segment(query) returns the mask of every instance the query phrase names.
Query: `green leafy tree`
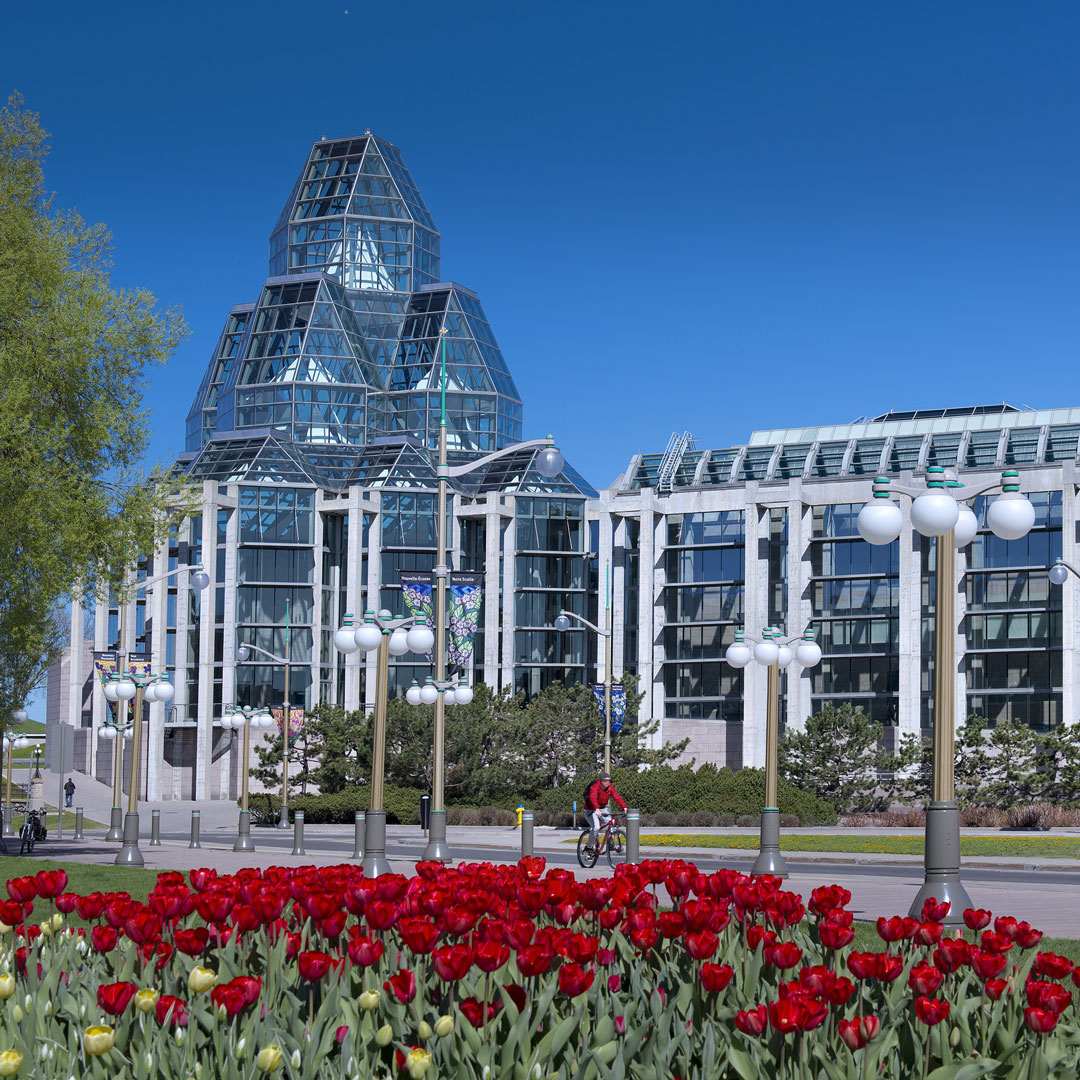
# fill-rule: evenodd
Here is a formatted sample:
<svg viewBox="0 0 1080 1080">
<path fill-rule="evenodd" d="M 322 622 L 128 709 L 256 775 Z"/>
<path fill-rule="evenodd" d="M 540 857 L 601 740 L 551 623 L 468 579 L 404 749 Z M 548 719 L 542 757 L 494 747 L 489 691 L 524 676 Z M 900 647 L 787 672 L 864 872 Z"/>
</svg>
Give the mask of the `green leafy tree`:
<svg viewBox="0 0 1080 1080">
<path fill-rule="evenodd" d="M 262 742 L 254 744 L 254 750 L 258 764 L 249 769 L 249 776 L 271 792 L 280 796 L 282 784 L 282 738 L 279 733 Z M 309 751 L 309 741 L 302 728 L 299 736 L 289 749 L 289 768 L 288 785 L 290 800 L 294 794 L 306 795 L 308 788 L 316 763 Z"/>
<path fill-rule="evenodd" d="M 368 719 L 362 710 L 346 712 L 342 706 L 319 704 L 307 714 L 303 728 L 310 770 L 309 778 L 321 793 L 338 793 L 349 787 L 368 782 L 370 773 L 370 737 Z"/>
<path fill-rule="evenodd" d="M 803 731 L 788 730 L 780 743 L 778 757 L 780 775 L 796 787 L 816 793 L 839 813 L 869 812 L 885 808 L 885 791 L 879 781 L 879 771 L 891 771 L 895 760 L 880 745 L 882 726 L 870 720 L 861 708 L 844 703 L 837 706 L 826 704 L 821 711 L 808 717 Z"/>
<path fill-rule="evenodd" d="M 11 730 L 11 712 L 25 702 L 33 692 L 44 685 L 48 668 L 60 655 L 69 638 L 70 625 L 67 611 L 59 606 L 42 610 L 31 609 L 17 603 L 21 593 L 0 595 L 0 625 L 5 629 L 0 639 L 0 720 L 3 730 Z"/>
<path fill-rule="evenodd" d="M 171 520 L 186 509 L 184 489 L 162 476 L 147 477 L 142 466 L 148 439 L 148 418 L 141 399 L 149 371 L 166 360 L 185 332 L 178 311 L 161 312 L 149 292 L 117 290 L 110 285 L 110 237 L 103 225 L 87 225 L 76 212 L 55 210 L 43 176 L 48 136 L 17 94 L 0 111 L 0 386 L 0 548 L 0 576 L 8 595 L 0 610 L 0 638 L 6 649 L 23 648 L 33 664 L 45 656 L 48 635 L 40 627 L 20 637 L 20 622 L 32 611 L 48 611 L 66 597 L 104 591 L 126 579 L 127 571 L 164 539 Z"/>
</svg>

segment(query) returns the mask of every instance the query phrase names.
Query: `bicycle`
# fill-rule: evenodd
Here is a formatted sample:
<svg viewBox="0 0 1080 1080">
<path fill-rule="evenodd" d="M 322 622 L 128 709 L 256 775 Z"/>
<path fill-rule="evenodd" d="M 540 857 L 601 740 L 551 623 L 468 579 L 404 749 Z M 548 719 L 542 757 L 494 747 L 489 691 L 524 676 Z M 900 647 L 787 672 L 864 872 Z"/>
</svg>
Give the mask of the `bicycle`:
<svg viewBox="0 0 1080 1080">
<path fill-rule="evenodd" d="M 626 835 L 621 825 L 617 825 L 613 815 L 599 831 L 596 848 L 590 854 L 587 850 L 591 835 L 591 828 L 587 826 L 580 835 L 577 844 L 577 857 L 580 867 L 588 869 L 594 867 L 601 854 L 606 854 L 610 866 L 614 868 L 625 859 L 626 849 Z"/>
<path fill-rule="evenodd" d="M 47 834 L 47 828 L 40 822 L 37 810 L 30 810 L 20 830 L 20 854 L 32 854 L 36 842 L 45 838 Z"/>
</svg>

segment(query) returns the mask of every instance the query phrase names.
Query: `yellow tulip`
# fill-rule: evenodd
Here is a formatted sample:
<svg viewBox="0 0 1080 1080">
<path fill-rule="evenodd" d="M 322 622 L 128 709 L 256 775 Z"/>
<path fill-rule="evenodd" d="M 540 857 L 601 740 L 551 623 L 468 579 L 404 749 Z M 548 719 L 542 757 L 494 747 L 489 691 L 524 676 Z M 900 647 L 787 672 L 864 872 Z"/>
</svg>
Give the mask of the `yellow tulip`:
<svg viewBox="0 0 1080 1080">
<path fill-rule="evenodd" d="M 115 1042 L 115 1029 L 108 1025 L 95 1025 L 85 1029 L 83 1036 L 83 1047 L 86 1053 L 92 1056 L 97 1056 L 107 1053 L 113 1046 Z"/>
<path fill-rule="evenodd" d="M 381 997 L 380 991 L 376 989 L 364 991 L 360 995 L 358 1001 L 360 1008 L 365 1011 L 372 1011 L 378 1007 Z"/>
<path fill-rule="evenodd" d="M 9 973 L 5 973 L 0 976 L 0 999 L 6 999 L 12 996 L 15 990 L 15 977 Z"/>
<path fill-rule="evenodd" d="M 389 1045 L 393 1038 L 393 1030 L 390 1024 L 385 1024 L 375 1033 L 375 1042 L 380 1047 L 385 1047 Z"/>
<path fill-rule="evenodd" d="M 144 1013 L 149 1013 L 154 1011 L 158 999 L 160 995 L 156 989 L 150 988 L 144 988 L 137 991 L 134 997 L 135 1006 L 138 1011 Z"/>
<path fill-rule="evenodd" d="M 450 1034 L 454 1028 L 454 1019 L 449 1015 L 443 1015 L 438 1018 L 434 1025 L 434 1031 L 437 1036 L 444 1037 Z"/>
<path fill-rule="evenodd" d="M 420 1039 L 427 1040 L 432 1036 L 432 1028 L 425 1020 L 421 1020 L 418 1027 L 418 1034 Z"/>
<path fill-rule="evenodd" d="M 5 1050 L 0 1055 L 0 1077 L 6 1077 L 15 1076 L 18 1072 L 24 1056 L 15 1050 Z"/>
<path fill-rule="evenodd" d="M 215 985 L 217 978 L 216 974 L 213 970 L 203 967 L 197 966 L 191 969 L 188 980 L 188 985 L 191 992 L 196 993 L 205 992 Z"/>
<path fill-rule="evenodd" d="M 260 1050 L 256 1058 L 256 1065 L 262 1072 L 267 1073 L 272 1072 L 281 1066 L 283 1061 L 283 1056 L 282 1052 L 278 1046 L 272 1044 L 264 1047 Z"/>
<path fill-rule="evenodd" d="M 406 1055 L 405 1066 L 412 1080 L 420 1080 L 432 1065 L 432 1056 L 426 1049 L 414 1048 Z"/>
</svg>

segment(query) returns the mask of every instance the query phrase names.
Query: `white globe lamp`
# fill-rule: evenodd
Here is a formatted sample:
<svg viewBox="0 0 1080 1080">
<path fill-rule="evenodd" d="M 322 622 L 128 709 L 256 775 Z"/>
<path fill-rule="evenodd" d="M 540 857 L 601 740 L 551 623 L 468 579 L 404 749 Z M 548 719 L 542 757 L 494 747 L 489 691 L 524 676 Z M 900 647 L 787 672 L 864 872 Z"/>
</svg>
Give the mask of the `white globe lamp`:
<svg viewBox="0 0 1080 1080">
<path fill-rule="evenodd" d="M 779 660 L 779 646 L 769 638 L 766 639 L 755 644 L 753 651 L 754 660 L 764 666 L 770 666 Z"/>
<path fill-rule="evenodd" d="M 987 524 L 994 534 L 1004 540 L 1016 540 L 1026 536 L 1035 523 L 1035 509 L 1030 500 L 1017 491 L 1006 490 L 990 503 L 987 512 Z"/>
<path fill-rule="evenodd" d="M 736 668 L 744 668 L 750 663 L 753 658 L 753 654 L 750 646 L 740 639 L 735 640 L 725 651 L 725 659 L 728 664 Z"/>
<path fill-rule="evenodd" d="M 433 680 L 429 677 L 420 691 L 420 697 L 422 702 L 429 705 L 434 704 L 438 697 L 438 691 L 434 684 Z"/>
<path fill-rule="evenodd" d="M 408 640 L 408 633 L 404 628 L 399 627 L 391 633 L 388 644 L 388 648 L 391 655 L 400 656 L 409 651 Z"/>
<path fill-rule="evenodd" d="M 913 527 L 923 536 L 932 537 L 943 536 L 955 527 L 959 516 L 958 503 L 951 495 L 941 491 L 930 491 L 919 496 L 913 501 L 911 509 L 911 519 Z"/>
<path fill-rule="evenodd" d="M 1067 568 L 1059 559 L 1055 564 L 1048 572 L 1049 579 L 1051 583 L 1058 586 L 1062 585 L 1067 581 L 1069 572 Z"/>
<path fill-rule="evenodd" d="M 422 620 L 409 629 L 407 635 L 408 651 L 418 654 L 425 654 L 431 651 L 434 645 L 434 634 L 424 621 Z"/>
<path fill-rule="evenodd" d="M 366 652 L 370 652 L 378 647 L 382 638 L 382 632 L 371 618 L 369 612 L 369 617 L 355 630 L 354 635 L 355 642 L 358 648 Z"/>
<path fill-rule="evenodd" d="M 469 686 L 461 683 L 455 690 L 456 703 L 465 705 L 471 702 L 474 696 L 474 690 Z"/>
<path fill-rule="evenodd" d="M 976 516 L 969 506 L 962 504 L 958 508 L 958 518 L 953 530 L 955 545 L 958 549 L 968 546 L 978 533 L 978 524 Z"/>
<path fill-rule="evenodd" d="M 816 642 L 812 640 L 804 639 L 796 648 L 795 653 L 796 659 L 801 666 L 805 668 L 811 668 L 817 665 L 820 661 L 822 657 L 821 649 Z"/>
<path fill-rule="evenodd" d="M 786 645 L 778 645 L 778 656 L 777 663 L 780 669 L 786 669 L 791 663 L 793 659 L 793 654 L 790 648 Z"/>
<path fill-rule="evenodd" d="M 334 645 L 337 651 L 345 655 L 350 655 L 356 652 L 359 647 L 355 639 L 355 629 L 352 624 L 352 615 L 347 613 L 344 617 L 343 626 L 334 633 Z"/>
<path fill-rule="evenodd" d="M 903 514 L 899 505 L 890 499 L 880 499 L 876 498 L 862 506 L 857 519 L 857 528 L 860 535 L 865 541 L 874 545 L 883 545 L 891 543 L 899 537 L 903 526 Z"/>
</svg>

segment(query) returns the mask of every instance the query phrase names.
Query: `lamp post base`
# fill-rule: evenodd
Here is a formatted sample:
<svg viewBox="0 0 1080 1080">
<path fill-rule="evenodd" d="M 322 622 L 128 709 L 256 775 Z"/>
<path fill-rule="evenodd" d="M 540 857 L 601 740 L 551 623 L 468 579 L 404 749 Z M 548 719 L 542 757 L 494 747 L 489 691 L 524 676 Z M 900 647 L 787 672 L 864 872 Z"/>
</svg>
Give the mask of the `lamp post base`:
<svg viewBox="0 0 1080 1080">
<path fill-rule="evenodd" d="M 365 833 L 363 867 L 364 877 L 374 877 L 393 872 L 390 864 L 385 855 L 386 831 L 386 813 L 383 809 L 367 811 L 365 821 Z"/>
<path fill-rule="evenodd" d="M 287 803 L 280 806 L 279 819 L 276 828 L 283 830 L 287 830 L 290 826 L 289 819 L 289 811 Z"/>
<path fill-rule="evenodd" d="M 121 842 L 124 838 L 123 827 L 123 821 L 124 817 L 122 808 L 118 806 L 111 807 L 110 826 L 104 838 L 107 841 Z"/>
<path fill-rule="evenodd" d="M 429 839 L 422 856 L 422 861 L 435 861 L 446 863 L 453 861 L 453 856 L 446 839 L 446 810 L 431 811 L 429 817 Z"/>
<path fill-rule="evenodd" d="M 250 811 L 241 810 L 239 814 L 238 829 L 238 835 L 233 847 L 233 851 L 255 851 L 255 846 L 250 834 Z"/>
<path fill-rule="evenodd" d="M 11 805 L 6 805 L 3 811 L 3 835 L 8 836 L 14 836 L 15 832 L 12 821 L 12 809 Z"/>
<path fill-rule="evenodd" d="M 759 853 L 752 867 L 751 873 L 756 876 L 768 874 L 782 878 L 786 878 L 790 875 L 787 865 L 781 854 L 779 840 L 780 836 L 779 815 L 779 808 L 765 808 L 762 812 L 760 822 L 760 834 Z"/>
<path fill-rule="evenodd" d="M 139 817 L 137 812 L 129 812 L 124 816 L 123 845 L 115 861 L 115 865 L 144 866 L 144 859 L 138 846 L 139 832 Z"/>
<path fill-rule="evenodd" d="M 956 802 L 931 802 L 926 813 L 925 848 L 924 862 L 925 881 L 911 905 L 910 916 L 921 917 L 922 908 L 927 899 L 950 903 L 950 910 L 942 921 L 947 926 L 963 925 L 963 910 L 974 906 L 960 879 L 959 811 Z"/>
</svg>

